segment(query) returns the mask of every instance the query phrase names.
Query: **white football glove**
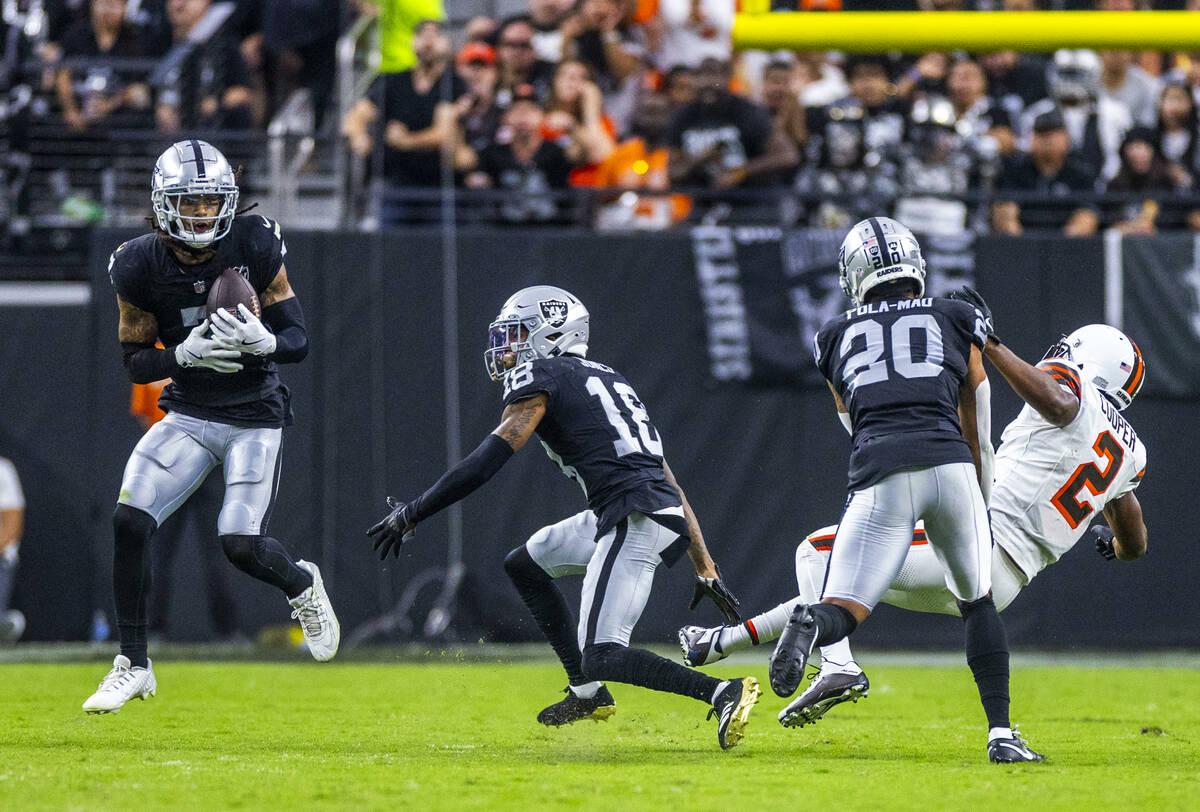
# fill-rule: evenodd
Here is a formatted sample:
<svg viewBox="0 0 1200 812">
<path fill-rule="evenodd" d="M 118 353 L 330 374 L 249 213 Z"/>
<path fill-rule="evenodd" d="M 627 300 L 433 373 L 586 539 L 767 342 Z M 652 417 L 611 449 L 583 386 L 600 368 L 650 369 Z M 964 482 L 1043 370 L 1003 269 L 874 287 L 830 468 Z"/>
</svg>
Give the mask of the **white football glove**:
<svg viewBox="0 0 1200 812">
<path fill-rule="evenodd" d="M 222 308 L 217 310 L 212 317 L 213 336 L 216 342 L 225 349 L 258 356 L 265 356 L 275 352 L 278 340 L 244 304 L 239 304 L 238 308 L 242 321 Z"/>
<path fill-rule="evenodd" d="M 181 367 L 204 367 L 220 373 L 233 373 L 241 370 L 243 366 L 234 359 L 240 358 L 240 353 L 222 347 L 214 340 L 205 336 L 210 323 L 205 319 L 198 324 L 182 342 L 175 347 L 175 357 Z"/>
</svg>

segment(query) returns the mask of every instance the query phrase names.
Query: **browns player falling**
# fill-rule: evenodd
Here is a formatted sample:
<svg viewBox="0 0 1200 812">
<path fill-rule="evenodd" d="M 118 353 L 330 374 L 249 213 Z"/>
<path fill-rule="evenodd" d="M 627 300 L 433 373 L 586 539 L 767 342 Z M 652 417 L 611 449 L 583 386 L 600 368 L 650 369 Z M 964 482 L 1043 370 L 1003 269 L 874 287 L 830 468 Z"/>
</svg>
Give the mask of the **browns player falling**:
<svg viewBox="0 0 1200 812">
<path fill-rule="evenodd" d="M 301 306 L 289 285 L 284 263 L 286 249 L 278 224 L 262 216 L 239 216 L 236 176 L 223 154 L 205 141 L 187 140 L 174 143 L 156 160 L 151 193 L 155 231 L 120 245 L 110 258 L 109 273 L 119 304 L 118 334 L 129 376 L 136 384 L 171 378 L 158 403 L 168 415 L 141 438 L 126 465 L 114 517 L 113 584 L 121 650 L 99 687 L 82 705 L 87 713 L 114 713 L 130 699 L 154 696 L 157 686 L 146 642 L 149 560 L 146 547 L 159 525 L 186 501 L 214 467 L 223 466 L 226 490 L 217 528 L 225 554 L 238 569 L 285 592 L 314 658 L 324 662 L 335 656 L 341 633 L 316 564 L 294 559 L 280 542 L 266 534 L 278 480 L 282 429 L 292 421 L 288 394 L 277 374 L 278 363 L 299 363 L 307 354 L 308 342 Z M 242 304 L 236 317 L 223 309 L 207 316 L 207 293 L 218 276 L 231 267 L 246 278 L 260 299 L 261 320 Z"/>
</svg>

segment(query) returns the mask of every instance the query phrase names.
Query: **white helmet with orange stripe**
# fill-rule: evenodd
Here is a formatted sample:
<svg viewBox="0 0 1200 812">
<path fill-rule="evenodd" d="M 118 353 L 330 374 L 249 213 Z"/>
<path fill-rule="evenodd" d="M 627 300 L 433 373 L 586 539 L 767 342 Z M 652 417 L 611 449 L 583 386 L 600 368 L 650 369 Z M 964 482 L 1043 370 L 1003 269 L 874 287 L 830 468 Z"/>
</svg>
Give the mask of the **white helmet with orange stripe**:
<svg viewBox="0 0 1200 812">
<path fill-rule="evenodd" d="M 1145 364 L 1141 353 L 1136 344 L 1121 331 L 1105 324 L 1091 324 L 1080 328 L 1064 337 L 1047 352 L 1046 358 L 1056 357 L 1065 358 L 1079 364 L 1086 379 L 1090 380 L 1121 410 L 1125 409 L 1138 393 L 1144 381 Z"/>
</svg>

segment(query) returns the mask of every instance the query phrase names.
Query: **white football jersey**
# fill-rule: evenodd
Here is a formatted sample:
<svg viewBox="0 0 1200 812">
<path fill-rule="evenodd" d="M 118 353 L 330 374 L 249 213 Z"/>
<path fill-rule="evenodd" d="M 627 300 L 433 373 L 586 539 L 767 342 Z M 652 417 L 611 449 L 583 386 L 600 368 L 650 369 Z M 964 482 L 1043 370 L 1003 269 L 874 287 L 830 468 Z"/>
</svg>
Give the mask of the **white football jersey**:
<svg viewBox="0 0 1200 812">
<path fill-rule="evenodd" d="M 1068 426 L 1054 427 L 1027 404 L 1004 432 L 996 457 L 995 482 L 989 507 L 994 538 L 1030 579 L 1070 550 L 1108 503 L 1136 489 L 1144 474 L 1148 452 L 1132 427 L 1091 381 L 1081 378 L 1079 365 L 1054 357 L 1038 364 L 1081 399 L 1080 410 Z"/>
</svg>

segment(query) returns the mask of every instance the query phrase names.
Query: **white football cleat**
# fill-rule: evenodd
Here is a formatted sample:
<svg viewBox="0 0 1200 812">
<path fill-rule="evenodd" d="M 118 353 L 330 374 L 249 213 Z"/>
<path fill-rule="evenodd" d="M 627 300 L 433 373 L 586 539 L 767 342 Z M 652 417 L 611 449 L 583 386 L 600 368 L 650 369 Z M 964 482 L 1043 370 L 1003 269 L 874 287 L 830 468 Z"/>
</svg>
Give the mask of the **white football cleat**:
<svg viewBox="0 0 1200 812">
<path fill-rule="evenodd" d="M 101 682 L 98 689 L 81 706 L 88 714 L 114 713 L 119 712 L 126 702 L 134 698 L 143 700 L 156 694 L 156 680 L 149 658 L 146 667 L 131 667 L 129 659 L 123 655 L 116 655 L 112 668 Z"/>
<path fill-rule="evenodd" d="M 315 564 L 300 559 L 296 565 L 310 573 L 313 579 L 313 585 L 288 603 L 293 607 L 292 618 L 298 619 L 311 655 L 319 662 L 329 661 L 336 655 L 340 641 L 340 626 L 324 587 L 319 568 Z"/>
</svg>

